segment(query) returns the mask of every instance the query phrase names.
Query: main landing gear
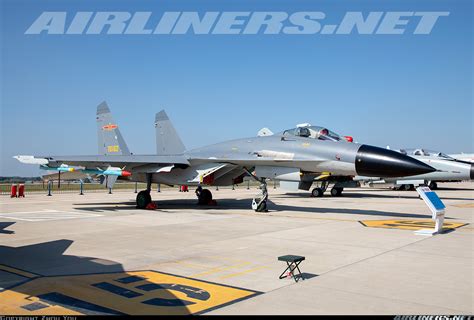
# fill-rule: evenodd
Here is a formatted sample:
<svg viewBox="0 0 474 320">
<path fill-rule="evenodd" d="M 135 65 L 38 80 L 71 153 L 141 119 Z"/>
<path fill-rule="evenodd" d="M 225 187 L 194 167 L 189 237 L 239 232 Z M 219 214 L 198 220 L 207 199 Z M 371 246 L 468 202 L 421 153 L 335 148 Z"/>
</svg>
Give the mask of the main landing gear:
<svg viewBox="0 0 474 320">
<path fill-rule="evenodd" d="M 136 208 L 139 209 L 146 209 L 149 204 L 152 203 L 152 200 L 150 192 L 151 192 L 152 176 L 151 174 L 147 174 L 147 189 L 145 190 L 140 191 L 137 195 L 136 200 Z"/>
<path fill-rule="evenodd" d="M 330 184 L 326 181 L 323 181 L 319 187 L 314 188 L 311 192 L 311 196 L 314 197 L 322 197 L 326 191 L 329 185 Z M 338 187 L 334 186 L 331 190 L 330 192 L 332 197 L 339 197 L 342 195 L 342 191 L 345 189 L 342 187 Z"/>
<path fill-rule="evenodd" d="M 210 190 L 208 189 L 204 189 L 200 186 L 198 186 L 195 192 L 198 198 L 198 204 L 201 205 L 208 205 L 212 204 L 212 194 Z"/>
<path fill-rule="evenodd" d="M 331 190 L 331 196 L 336 197 L 340 197 L 342 194 L 343 188 L 339 187 L 333 187 Z"/>
<path fill-rule="evenodd" d="M 137 194 L 136 201 L 136 207 L 139 209 L 145 209 L 152 201 L 151 195 L 150 194 L 150 190 L 142 190 Z"/>
<path fill-rule="evenodd" d="M 437 190 L 438 188 L 438 186 L 436 182 L 434 181 L 430 181 L 428 185 L 431 190 Z"/>
</svg>

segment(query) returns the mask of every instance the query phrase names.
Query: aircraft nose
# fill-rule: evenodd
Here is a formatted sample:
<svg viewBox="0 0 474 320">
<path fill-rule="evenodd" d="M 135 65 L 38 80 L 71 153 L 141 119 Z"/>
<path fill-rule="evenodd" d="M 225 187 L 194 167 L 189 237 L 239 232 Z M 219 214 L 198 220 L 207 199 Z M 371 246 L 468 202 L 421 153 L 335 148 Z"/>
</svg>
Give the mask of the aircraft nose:
<svg viewBox="0 0 474 320">
<path fill-rule="evenodd" d="M 362 176 L 383 177 L 399 177 L 419 175 L 436 171 L 434 168 L 416 159 L 394 151 L 367 145 L 362 145 L 357 152 L 355 165 L 357 174 Z"/>
</svg>

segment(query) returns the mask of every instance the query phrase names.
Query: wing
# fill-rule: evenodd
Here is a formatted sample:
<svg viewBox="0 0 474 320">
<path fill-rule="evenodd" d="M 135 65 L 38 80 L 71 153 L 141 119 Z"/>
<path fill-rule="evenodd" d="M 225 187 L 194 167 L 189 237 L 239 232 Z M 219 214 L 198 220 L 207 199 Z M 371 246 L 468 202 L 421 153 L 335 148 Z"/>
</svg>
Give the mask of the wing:
<svg viewBox="0 0 474 320">
<path fill-rule="evenodd" d="M 112 156 L 91 155 L 87 156 L 15 156 L 16 159 L 23 163 L 34 164 L 46 164 L 51 167 L 59 167 L 62 163 L 71 166 L 79 166 L 87 168 L 106 168 L 112 166 L 121 168 L 125 167 L 129 170 L 138 167 L 146 165 L 176 165 L 189 166 L 189 161 L 183 156 L 169 156 L 147 155 L 116 155 Z"/>
</svg>

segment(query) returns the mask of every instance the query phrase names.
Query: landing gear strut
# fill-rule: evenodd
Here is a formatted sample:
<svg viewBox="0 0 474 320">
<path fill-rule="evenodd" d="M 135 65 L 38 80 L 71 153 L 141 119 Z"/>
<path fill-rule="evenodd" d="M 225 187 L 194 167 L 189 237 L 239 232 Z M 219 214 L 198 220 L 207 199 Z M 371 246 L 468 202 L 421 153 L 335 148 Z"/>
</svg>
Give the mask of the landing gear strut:
<svg viewBox="0 0 474 320">
<path fill-rule="evenodd" d="M 146 175 L 147 181 L 147 189 L 145 190 L 140 191 L 137 195 L 136 200 L 136 208 L 139 209 L 145 209 L 152 201 L 151 195 L 150 193 L 151 191 L 152 177 L 151 173 Z"/>
<path fill-rule="evenodd" d="M 268 212 L 267 207 L 268 193 L 267 188 L 267 184 L 265 178 L 262 178 L 260 182 L 261 182 L 260 188 L 261 190 L 261 195 L 259 195 L 252 200 L 252 209 L 253 209 L 257 212 Z"/>
<path fill-rule="evenodd" d="M 212 199 L 212 194 L 210 190 L 208 189 L 204 189 L 200 186 L 198 186 L 195 192 L 198 198 L 198 204 L 201 205 L 208 205 L 211 203 Z"/>
</svg>

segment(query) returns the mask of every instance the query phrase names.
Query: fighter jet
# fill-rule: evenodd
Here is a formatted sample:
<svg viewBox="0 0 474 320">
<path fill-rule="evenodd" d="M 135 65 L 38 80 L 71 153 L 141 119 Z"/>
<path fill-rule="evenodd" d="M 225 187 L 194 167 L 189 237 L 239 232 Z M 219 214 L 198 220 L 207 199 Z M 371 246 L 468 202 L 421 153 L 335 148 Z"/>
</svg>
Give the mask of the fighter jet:
<svg viewBox="0 0 474 320">
<path fill-rule="evenodd" d="M 467 162 L 474 163 L 474 153 L 461 153 L 457 154 L 449 154 L 448 156 L 457 160 L 465 161 Z"/>
<path fill-rule="evenodd" d="M 386 184 L 393 185 L 394 189 L 405 190 L 409 190 L 420 185 L 427 185 L 433 190 L 437 189 L 437 182 L 451 182 L 471 180 L 474 179 L 474 164 L 466 161 L 456 159 L 441 152 L 419 148 L 417 149 L 402 149 L 396 150 L 403 154 L 408 155 L 433 167 L 438 170 L 434 172 L 409 177 L 374 178 L 356 176 L 353 180 L 363 182 L 369 185 L 382 185 Z"/>
<path fill-rule="evenodd" d="M 262 193 L 258 205 L 251 207 L 257 211 L 265 211 L 268 194 L 266 194 L 266 179 L 312 183 L 315 178 L 321 175 L 346 176 L 393 177 L 417 175 L 436 171 L 431 166 L 403 154 L 374 146 L 315 139 L 292 135 L 284 136 L 275 135 L 237 139 L 214 144 L 191 150 L 186 149 L 165 111 L 157 113 L 155 119 L 157 153 L 153 155 L 134 155 L 129 150 L 107 105 L 104 101 L 97 107 L 97 117 L 99 149 L 99 155 L 71 156 L 14 156 L 21 162 L 46 166 L 50 168 L 58 168 L 65 165 L 89 172 L 92 170 L 107 176 L 109 187 L 118 177 L 147 183 L 147 189 L 139 192 L 136 198 L 137 208 L 146 208 L 152 201 L 150 194 L 152 183 L 159 183 L 169 185 L 188 185 L 197 187 L 198 203 L 207 204 L 212 201 L 212 193 L 201 186 L 226 186 L 242 183 L 244 176 L 249 175 L 261 183 Z"/>
</svg>

